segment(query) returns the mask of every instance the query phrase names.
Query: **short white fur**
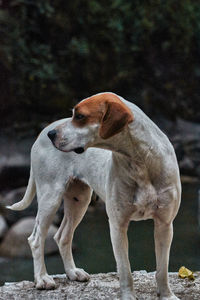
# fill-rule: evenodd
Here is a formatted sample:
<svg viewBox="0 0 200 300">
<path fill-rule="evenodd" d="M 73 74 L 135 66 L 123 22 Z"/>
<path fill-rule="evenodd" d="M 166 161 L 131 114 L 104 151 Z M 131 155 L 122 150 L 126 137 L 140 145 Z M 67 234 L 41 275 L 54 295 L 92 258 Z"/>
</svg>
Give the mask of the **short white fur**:
<svg viewBox="0 0 200 300">
<path fill-rule="evenodd" d="M 72 123 L 72 118 L 57 121 L 43 130 L 33 146 L 31 153 L 31 169 L 29 182 L 24 199 L 8 208 L 15 210 L 20 210 L 26 208 L 32 200 L 37 191 L 38 209 L 35 226 L 32 234 L 29 238 L 29 243 L 33 253 L 35 279 L 37 288 L 51 289 L 55 287 L 55 282 L 47 273 L 44 261 L 44 244 L 46 235 L 51 222 L 63 198 L 64 204 L 65 216 L 55 238 L 61 254 L 67 276 L 72 280 L 88 280 L 89 276 L 84 270 L 76 268 L 72 255 L 71 248 L 72 240 L 75 229 L 83 217 L 89 205 L 92 189 L 105 201 L 109 222 L 111 239 L 119 276 L 121 292 L 121 299 L 126 300 L 136 300 L 134 287 L 128 255 L 128 246 L 127 231 L 130 220 L 136 220 L 153 219 L 155 224 L 154 235 L 155 239 L 157 292 L 160 300 L 178 300 L 171 290 L 168 283 L 168 269 L 169 255 L 173 232 L 173 221 L 179 208 L 181 196 L 181 188 L 179 170 L 173 147 L 164 133 L 135 105 L 118 96 L 133 112 L 134 120 L 121 132 L 106 140 L 102 139 L 98 134 L 99 124 L 76 128 Z M 58 151 L 52 144 L 46 134 L 54 128 L 59 129 L 60 137 L 55 143 L 56 147 L 65 152 Z M 77 147 L 84 147 L 86 151 L 80 156 L 71 151 Z"/>
</svg>

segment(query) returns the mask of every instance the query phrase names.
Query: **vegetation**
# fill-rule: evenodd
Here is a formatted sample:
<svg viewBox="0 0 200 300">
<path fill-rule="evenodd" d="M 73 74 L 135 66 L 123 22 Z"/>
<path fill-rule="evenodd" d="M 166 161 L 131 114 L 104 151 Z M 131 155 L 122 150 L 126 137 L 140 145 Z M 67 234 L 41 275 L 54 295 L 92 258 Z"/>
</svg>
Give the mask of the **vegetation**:
<svg viewBox="0 0 200 300">
<path fill-rule="evenodd" d="M 75 0 L 71 1 L 59 0 L 55 1 L 41 0 L 3 0 L 0 5 L 0 67 L 1 77 L 0 86 L 2 115 L 10 117 L 0 119 L 5 125 L 18 117 L 28 121 L 32 115 L 44 118 L 69 115 L 69 109 L 77 100 L 101 91 L 113 91 L 133 100 L 150 115 L 161 113 L 173 118 L 178 116 L 200 122 L 199 82 L 200 78 L 200 2 L 195 0 L 150 0 L 146 1 L 114 0 Z"/>
</svg>

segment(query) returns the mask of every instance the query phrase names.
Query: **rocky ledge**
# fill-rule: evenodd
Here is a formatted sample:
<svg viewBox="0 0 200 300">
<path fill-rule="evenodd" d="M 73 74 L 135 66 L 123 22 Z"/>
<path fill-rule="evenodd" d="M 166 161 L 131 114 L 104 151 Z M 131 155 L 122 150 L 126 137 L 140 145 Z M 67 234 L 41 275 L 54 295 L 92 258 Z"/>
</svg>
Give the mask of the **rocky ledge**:
<svg viewBox="0 0 200 300">
<path fill-rule="evenodd" d="M 35 289 L 34 283 L 29 281 L 24 281 L 16 283 L 5 283 L 5 285 L 0 288 L 0 299 L 14 300 L 29 299 L 61 300 L 64 299 L 75 300 L 79 299 L 80 300 L 115 300 L 120 299 L 119 286 L 119 282 L 116 273 L 109 273 L 105 274 L 99 274 L 91 275 L 90 281 L 86 282 L 71 282 L 67 280 L 65 275 L 53 275 L 58 287 L 54 290 L 46 290 L 40 291 Z M 198 300 L 200 296 L 200 272 L 195 272 L 195 280 L 183 279 L 178 278 L 177 273 L 170 273 L 169 275 L 171 288 L 178 297 L 182 300 Z M 156 293 L 155 272 L 148 273 L 145 271 L 135 271 L 133 275 L 137 298 L 141 300 L 156 300 Z"/>
</svg>

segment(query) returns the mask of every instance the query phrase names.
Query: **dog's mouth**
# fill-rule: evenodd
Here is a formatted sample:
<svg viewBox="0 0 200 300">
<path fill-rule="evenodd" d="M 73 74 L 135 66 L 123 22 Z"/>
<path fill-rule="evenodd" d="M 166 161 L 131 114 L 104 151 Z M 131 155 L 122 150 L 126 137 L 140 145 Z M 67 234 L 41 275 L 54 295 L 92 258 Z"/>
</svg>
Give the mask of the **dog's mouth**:
<svg viewBox="0 0 200 300">
<path fill-rule="evenodd" d="M 79 147 L 72 150 L 76 153 L 79 154 L 80 154 L 84 152 L 85 151 L 83 147 Z"/>
<path fill-rule="evenodd" d="M 84 152 L 85 151 L 84 147 L 80 147 L 74 148 L 70 147 L 70 144 L 67 144 L 64 140 L 63 142 L 61 141 L 57 146 L 57 143 L 53 142 L 52 142 L 55 147 L 59 150 L 63 152 L 70 152 L 72 151 L 78 154 L 80 154 Z"/>
</svg>

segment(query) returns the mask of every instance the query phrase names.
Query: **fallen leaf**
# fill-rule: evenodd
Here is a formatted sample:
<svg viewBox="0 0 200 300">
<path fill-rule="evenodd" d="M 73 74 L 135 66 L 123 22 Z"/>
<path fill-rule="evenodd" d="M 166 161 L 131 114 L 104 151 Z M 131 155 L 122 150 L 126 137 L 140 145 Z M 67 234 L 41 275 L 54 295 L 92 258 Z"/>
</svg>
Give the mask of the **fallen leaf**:
<svg viewBox="0 0 200 300">
<path fill-rule="evenodd" d="M 182 279 L 187 278 L 193 280 L 195 279 L 194 276 L 193 272 L 185 267 L 183 265 L 179 270 L 178 274 L 180 278 L 184 278 Z"/>
</svg>

